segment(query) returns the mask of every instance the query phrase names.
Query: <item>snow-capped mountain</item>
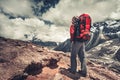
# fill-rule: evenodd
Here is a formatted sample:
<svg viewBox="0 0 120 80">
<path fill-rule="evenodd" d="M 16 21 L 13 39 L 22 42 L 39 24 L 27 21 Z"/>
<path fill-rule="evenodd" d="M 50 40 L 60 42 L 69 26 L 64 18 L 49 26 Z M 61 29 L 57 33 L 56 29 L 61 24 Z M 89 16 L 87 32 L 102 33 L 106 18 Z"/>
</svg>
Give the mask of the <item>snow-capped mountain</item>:
<svg viewBox="0 0 120 80">
<path fill-rule="evenodd" d="M 102 32 L 104 35 L 109 37 L 110 38 L 117 38 L 119 36 L 120 32 L 120 20 L 108 20 L 101 22 L 97 22 L 93 24 L 93 28 L 94 27 L 98 30 L 102 30 Z"/>
<path fill-rule="evenodd" d="M 88 50 L 103 42 L 111 39 L 118 38 L 120 39 L 120 20 L 105 20 L 107 21 L 99 22 L 94 23 L 92 27 L 91 28 L 91 37 L 90 42 L 89 40 L 86 44 L 86 50 Z M 70 40 L 69 39 L 67 40 L 59 45 L 59 46 L 56 47 L 55 50 L 61 50 L 59 51 L 69 52 L 70 50 L 70 46 L 67 45 L 70 45 Z"/>
</svg>

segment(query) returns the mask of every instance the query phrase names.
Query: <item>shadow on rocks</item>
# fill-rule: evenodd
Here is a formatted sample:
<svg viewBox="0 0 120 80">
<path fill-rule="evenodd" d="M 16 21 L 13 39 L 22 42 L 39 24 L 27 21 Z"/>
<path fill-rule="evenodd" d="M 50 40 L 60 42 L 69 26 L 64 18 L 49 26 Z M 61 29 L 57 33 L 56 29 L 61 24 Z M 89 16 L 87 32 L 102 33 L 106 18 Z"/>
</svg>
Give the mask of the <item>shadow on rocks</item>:
<svg viewBox="0 0 120 80">
<path fill-rule="evenodd" d="M 69 72 L 69 70 L 64 68 L 60 68 L 60 73 L 74 80 L 76 80 L 80 79 L 80 76 L 82 76 L 78 73 L 73 74 Z"/>
</svg>

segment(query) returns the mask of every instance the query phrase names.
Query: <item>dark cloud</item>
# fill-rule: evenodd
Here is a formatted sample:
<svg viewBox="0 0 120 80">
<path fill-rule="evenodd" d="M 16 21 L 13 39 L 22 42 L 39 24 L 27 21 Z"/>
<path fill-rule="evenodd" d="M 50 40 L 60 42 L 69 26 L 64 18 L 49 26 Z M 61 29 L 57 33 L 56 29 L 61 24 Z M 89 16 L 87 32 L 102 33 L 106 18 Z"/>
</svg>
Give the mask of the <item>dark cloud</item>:
<svg viewBox="0 0 120 80">
<path fill-rule="evenodd" d="M 56 8 L 55 7 L 55 5 L 59 3 L 59 0 L 26 0 L 28 1 L 20 0 L 21 1 L 15 0 L 10 1 L 6 0 L 0 0 L 0 13 L 2 13 L 10 18 L 19 18 L 17 17 L 26 18 L 36 16 L 42 16 L 42 14 L 46 12 L 52 7 Z"/>
<path fill-rule="evenodd" d="M 31 0 L 32 3 L 34 3 L 32 7 L 33 10 L 35 15 L 38 16 L 42 16 L 42 14 L 48 11 L 51 7 L 55 8 L 55 5 L 58 4 L 60 0 Z"/>
</svg>

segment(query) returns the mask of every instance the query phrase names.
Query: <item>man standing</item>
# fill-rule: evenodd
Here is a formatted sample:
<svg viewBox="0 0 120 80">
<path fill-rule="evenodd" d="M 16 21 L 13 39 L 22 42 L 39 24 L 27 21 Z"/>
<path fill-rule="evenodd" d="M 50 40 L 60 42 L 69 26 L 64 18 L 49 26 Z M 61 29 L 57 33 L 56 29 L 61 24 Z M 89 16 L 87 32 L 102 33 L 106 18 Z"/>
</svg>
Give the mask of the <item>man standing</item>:
<svg viewBox="0 0 120 80">
<path fill-rule="evenodd" d="M 76 59 L 77 53 L 79 58 L 79 59 L 81 63 L 81 71 L 79 71 L 81 75 L 85 77 L 86 75 L 87 77 L 87 70 L 85 56 L 85 41 L 89 40 L 90 38 L 90 34 L 91 20 L 90 16 L 87 14 L 83 14 L 78 17 L 73 17 L 72 20 L 72 25 L 70 27 L 70 39 L 72 43 L 71 58 L 71 68 L 69 69 L 71 73 L 75 74 L 76 73 L 77 63 Z"/>
</svg>

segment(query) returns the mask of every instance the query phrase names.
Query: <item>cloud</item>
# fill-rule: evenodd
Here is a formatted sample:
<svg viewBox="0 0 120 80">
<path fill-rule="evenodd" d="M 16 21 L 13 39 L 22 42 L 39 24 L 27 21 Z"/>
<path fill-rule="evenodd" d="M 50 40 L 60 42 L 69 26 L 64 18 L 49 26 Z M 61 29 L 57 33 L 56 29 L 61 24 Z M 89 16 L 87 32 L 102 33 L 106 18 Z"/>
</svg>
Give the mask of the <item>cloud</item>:
<svg viewBox="0 0 120 80">
<path fill-rule="evenodd" d="M 56 24 L 61 25 L 69 26 L 69 25 L 71 22 L 71 18 L 74 16 L 78 16 L 83 13 L 87 13 L 90 14 L 91 17 L 93 22 L 101 21 L 107 18 L 111 18 L 116 19 L 114 18 L 120 19 L 119 12 L 120 14 L 120 8 L 119 4 L 120 0 L 89 0 L 91 1 L 85 0 L 61 0 L 59 4 L 55 7 L 57 8 L 51 8 L 48 12 L 43 15 L 43 18 L 49 20 L 50 20 Z"/>
<path fill-rule="evenodd" d="M 33 10 L 31 6 L 33 6 L 36 10 L 37 8 L 41 10 L 42 9 L 41 6 L 46 10 L 46 6 L 48 5 L 44 5 L 43 2 L 41 2 L 36 5 L 30 0 L 0 0 L 0 36 L 6 37 L 14 39 L 29 40 L 31 40 L 33 37 L 34 36 L 45 41 L 54 41 L 58 42 L 65 41 L 68 37 L 69 39 L 69 27 L 71 23 L 71 18 L 74 16 L 78 16 L 83 13 L 89 13 L 92 19 L 92 22 L 95 22 L 105 20 L 106 18 L 119 19 L 120 19 L 120 4 L 119 6 L 120 0 L 80 0 L 60 0 L 58 4 L 56 3 L 54 4 L 57 4 L 54 8 L 49 6 L 50 9 L 49 10 L 48 8 L 46 13 L 43 13 L 42 17 L 40 15 L 39 18 L 42 18 L 41 20 L 39 19 L 38 18 L 34 13 L 39 13 L 39 10 L 35 12 L 35 10 Z M 4 13 L 9 13 L 7 14 L 17 17 L 13 19 L 9 19 L 7 15 Z M 46 23 L 42 20 L 47 20 L 53 23 L 55 23 L 50 25 L 44 24 Z M 18 19 L 17 16 L 27 16 L 28 18 L 23 19 L 19 17 Z M 23 35 L 28 35 L 28 37 L 27 38 Z M 52 1 L 50 4 L 52 5 Z M 41 11 L 40 13 L 42 13 Z"/>
<path fill-rule="evenodd" d="M 120 19 L 120 4 L 119 6 L 120 0 L 118 0 L 118 2 L 116 4 L 117 7 L 115 11 L 110 14 L 110 17 L 114 19 Z"/>
<path fill-rule="evenodd" d="M 37 36 L 35 37 L 44 41 L 54 41 L 59 42 L 63 41 L 67 39 L 69 35 L 66 31 L 66 28 L 62 27 L 64 26 L 59 26 L 59 27 L 55 25 L 54 24 L 50 26 L 46 24 L 45 24 L 43 20 L 39 20 L 36 16 L 36 15 L 33 14 L 34 12 L 31 7 L 32 6 L 36 7 L 35 6 L 35 4 L 33 2 L 32 4 L 30 0 L 10 0 L 12 1 L 4 0 L 0 0 L 0 7 L 1 11 L 0 16 L 0 36 L 1 36 L 14 39 L 27 40 L 32 40 L 33 36 Z M 23 19 L 19 17 L 20 18 L 9 19 L 9 18 L 5 13 L 10 14 L 8 15 L 16 17 L 19 16 L 29 16 L 29 18 L 27 18 L 23 20 Z M 39 7 L 44 6 L 43 4 L 42 6 L 43 2 L 42 2 L 40 3 L 39 3 Z M 29 35 L 28 36 L 26 39 L 25 35 Z M 66 35 L 64 38 L 63 35 Z M 37 8 L 38 6 L 38 5 L 36 6 Z M 2 13 L 3 10 L 4 13 Z"/>
<path fill-rule="evenodd" d="M 37 18 L 28 18 L 24 20 L 20 18 L 12 19 L 8 19 L 5 15 L 1 14 L 0 15 L 0 36 L 1 36 L 14 39 L 27 40 L 32 40 L 33 36 L 37 36 L 35 37 L 44 41 L 53 41 L 60 42 L 64 41 L 68 38 L 69 34 L 66 31 L 67 28 L 63 27 L 56 27 L 55 25 L 51 25 L 51 26 L 45 24 L 44 21 L 40 20 Z M 25 37 L 25 34 L 28 35 L 28 38 Z M 67 35 L 65 36 L 63 38 L 63 35 Z"/>
<path fill-rule="evenodd" d="M 32 5 L 32 3 L 28 0 L 0 0 L 0 7 L 3 11 L 5 13 L 16 16 L 27 16 L 27 17 L 31 16 L 32 17 L 33 16 L 33 12 L 31 7 Z"/>
</svg>

